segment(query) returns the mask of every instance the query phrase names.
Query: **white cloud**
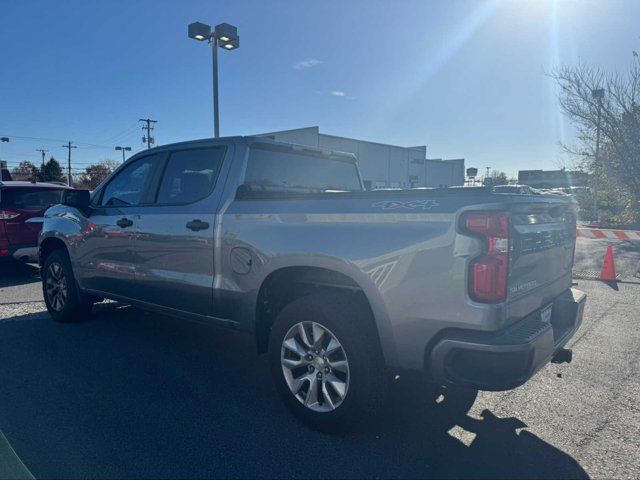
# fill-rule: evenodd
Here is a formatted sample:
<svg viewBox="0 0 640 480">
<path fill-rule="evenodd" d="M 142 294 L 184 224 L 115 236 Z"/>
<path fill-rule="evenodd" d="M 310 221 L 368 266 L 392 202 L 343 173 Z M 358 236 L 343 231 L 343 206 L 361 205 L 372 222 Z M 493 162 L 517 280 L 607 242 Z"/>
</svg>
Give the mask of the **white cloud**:
<svg viewBox="0 0 640 480">
<path fill-rule="evenodd" d="M 314 58 L 309 58 L 298 61 L 293 66 L 294 69 L 298 70 L 316 67 L 322 63 L 324 63 L 322 61 Z"/>
<path fill-rule="evenodd" d="M 329 93 L 333 96 L 340 97 L 345 97 L 346 95 L 344 91 L 334 90 Z"/>
</svg>

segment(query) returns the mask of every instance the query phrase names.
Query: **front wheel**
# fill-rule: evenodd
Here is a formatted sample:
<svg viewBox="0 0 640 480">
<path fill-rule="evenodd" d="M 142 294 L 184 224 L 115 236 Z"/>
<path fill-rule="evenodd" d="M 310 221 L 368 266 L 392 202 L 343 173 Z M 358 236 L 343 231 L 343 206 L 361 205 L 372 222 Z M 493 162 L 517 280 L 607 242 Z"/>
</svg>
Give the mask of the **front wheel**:
<svg viewBox="0 0 640 480">
<path fill-rule="evenodd" d="M 79 290 L 74 276 L 70 260 L 66 252 L 62 250 L 55 250 L 46 258 L 42 271 L 42 280 L 43 294 L 46 306 L 52 318 L 58 322 L 72 322 L 84 320 L 90 313 L 92 308 L 92 302 L 85 298 Z"/>
<path fill-rule="evenodd" d="M 295 416 L 313 428 L 325 431 L 339 431 L 372 417 L 382 404 L 386 390 L 384 386 L 386 375 L 375 326 L 367 311 L 354 296 L 325 294 L 309 296 L 296 300 L 284 308 L 277 317 L 270 335 L 269 353 L 272 376 L 282 400 Z"/>
</svg>

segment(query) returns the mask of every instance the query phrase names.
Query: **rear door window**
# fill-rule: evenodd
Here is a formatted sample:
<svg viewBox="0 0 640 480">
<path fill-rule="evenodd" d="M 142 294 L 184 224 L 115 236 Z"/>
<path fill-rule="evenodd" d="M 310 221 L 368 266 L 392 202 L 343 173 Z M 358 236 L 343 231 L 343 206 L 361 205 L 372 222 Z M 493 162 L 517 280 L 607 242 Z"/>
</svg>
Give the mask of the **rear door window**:
<svg viewBox="0 0 640 480">
<path fill-rule="evenodd" d="M 171 154 L 167 162 L 156 200 L 156 205 L 182 204 L 192 203 L 209 196 L 213 189 L 224 158 L 225 147 L 212 148 L 176 151 Z"/>
<path fill-rule="evenodd" d="M 39 211 L 47 209 L 51 205 L 59 204 L 61 201 L 63 189 L 29 187 L 27 188 L 6 188 L 1 190 L 0 197 L 0 205 L 3 209 L 25 211 Z"/>
<path fill-rule="evenodd" d="M 362 191 L 356 164 L 342 157 L 300 152 L 289 148 L 270 145 L 257 145 L 252 146 L 246 170 L 244 184 L 248 191 L 255 192 L 316 193 L 331 191 Z"/>
</svg>

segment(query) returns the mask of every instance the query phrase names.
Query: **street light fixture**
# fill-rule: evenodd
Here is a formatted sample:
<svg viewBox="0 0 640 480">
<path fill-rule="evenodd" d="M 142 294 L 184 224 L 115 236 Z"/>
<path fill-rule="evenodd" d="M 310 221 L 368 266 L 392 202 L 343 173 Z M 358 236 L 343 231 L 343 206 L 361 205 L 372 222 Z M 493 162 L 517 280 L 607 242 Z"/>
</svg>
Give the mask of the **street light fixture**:
<svg viewBox="0 0 640 480">
<path fill-rule="evenodd" d="M 9 137 L 0 137 L 0 142 L 3 143 L 8 143 L 10 141 Z"/>
<path fill-rule="evenodd" d="M 599 154 L 600 142 L 601 120 L 601 115 L 602 101 L 605 94 L 605 90 L 601 88 L 592 90 L 592 97 L 597 100 L 598 105 L 597 114 L 597 124 L 596 147 L 594 162 L 594 197 L 593 216 L 595 221 L 598 222 L 598 201 L 599 179 Z"/>
<path fill-rule="evenodd" d="M 216 26 L 213 31 L 210 25 L 199 22 L 195 22 L 188 25 L 188 37 L 198 41 L 203 41 L 207 40 L 212 47 L 213 75 L 213 98 L 214 120 L 214 134 L 215 138 L 219 137 L 218 86 L 218 71 L 217 48 L 219 47 L 229 51 L 239 48 L 239 37 L 237 33 L 237 27 L 226 23 L 222 23 Z"/>
<path fill-rule="evenodd" d="M 131 147 L 127 147 L 117 146 L 115 148 L 116 151 L 122 151 L 123 164 L 125 161 L 125 152 L 127 151 L 131 151 Z"/>
<path fill-rule="evenodd" d="M 199 41 L 203 41 L 209 39 L 211 35 L 211 26 L 199 22 L 195 22 L 188 25 L 188 36 Z"/>
</svg>

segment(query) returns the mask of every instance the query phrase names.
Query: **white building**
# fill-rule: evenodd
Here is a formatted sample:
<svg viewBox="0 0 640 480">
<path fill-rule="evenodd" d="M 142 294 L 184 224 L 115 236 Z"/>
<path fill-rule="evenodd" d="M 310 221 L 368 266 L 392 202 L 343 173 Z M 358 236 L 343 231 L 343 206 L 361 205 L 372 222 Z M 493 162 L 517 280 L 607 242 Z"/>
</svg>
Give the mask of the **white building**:
<svg viewBox="0 0 640 480">
<path fill-rule="evenodd" d="M 319 133 L 319 126 L 303 128 L 267 133 L 256 135 L 270 138 L 278 141 L 354 153 L 358 159 L 361 174 L 367 188 L 382 188 L 386 187 L 399 188 L 454 186 L 464 185 L 465 173 L 464 159 L 455 159 L 447 160 L 426 158 L 426 146 L 408 147 L 403 147 Z"/>
</svg>

